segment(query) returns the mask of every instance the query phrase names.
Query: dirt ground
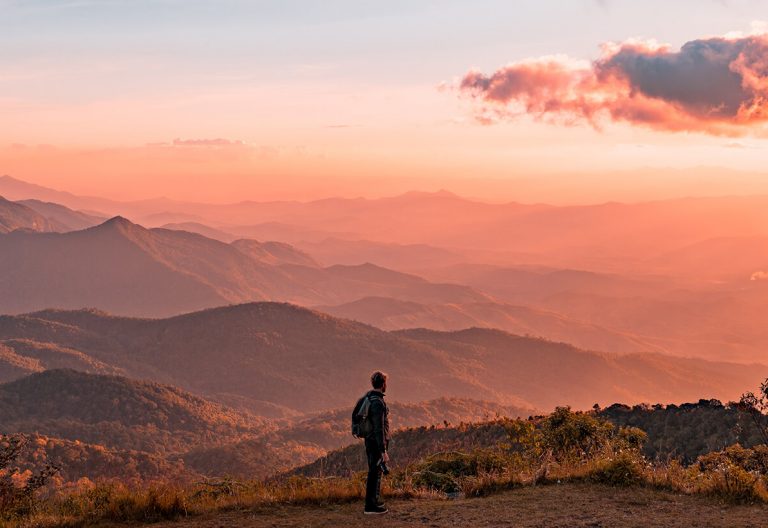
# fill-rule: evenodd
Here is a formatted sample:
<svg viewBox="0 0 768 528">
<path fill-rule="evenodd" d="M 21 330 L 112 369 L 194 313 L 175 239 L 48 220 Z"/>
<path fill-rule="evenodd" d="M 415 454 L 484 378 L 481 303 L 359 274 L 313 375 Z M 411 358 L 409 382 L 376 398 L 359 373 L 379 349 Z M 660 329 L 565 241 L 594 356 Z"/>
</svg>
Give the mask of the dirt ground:
<svg viewBox="0 0 768 528">
<path fill-rule="evenodd" d="M 287 528 L 291 527 L 318 528 L 372 526 L 383 528 L 418 527 L 539 527 L 543 528 L 618 527 L 627 528 L 730 527 L 768 527 L 768 506 L 732 506 L 711 498 L 687 496 L 638 488 L 621 489 L 583 484 L 569 484 L 522 488 L 486 498 L 456 500 L 452 501 L 422 500 L 388 502 L 390 512 L 383 516 L 363 516 L 362 503 L 316 507 L 287 506 L 217 514 L 207 517 L 188 518 L 179 521 L 154 525 L 165 528 L 224 528 L 233 527 L 256 528 Z"/>
</svg>

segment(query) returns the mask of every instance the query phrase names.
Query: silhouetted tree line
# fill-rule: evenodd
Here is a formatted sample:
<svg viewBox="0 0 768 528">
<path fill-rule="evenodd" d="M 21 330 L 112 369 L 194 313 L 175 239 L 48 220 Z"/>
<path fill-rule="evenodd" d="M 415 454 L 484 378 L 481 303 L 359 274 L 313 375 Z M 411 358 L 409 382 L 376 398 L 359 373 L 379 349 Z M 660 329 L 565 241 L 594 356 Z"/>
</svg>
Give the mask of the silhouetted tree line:
<svg viewBox="0 0 768 528">
<path fill-rule="evenodd" d="M 690 464 L 704 454 L 725 449 L 729 446 L 739 444 L 744 447 L 751 447 L 766 443 L 764 432 L 768 426 L 768 416 L 752 410 L 741 402 L 730 402 L 725 404 L 715 399 L 702 399 L 695 403 L 686 403 L 679 405 L 636 405 L 631 407 L 617 403 L 596 413 L 619 426 L 633 426 L 647 432 L 648 438 L 643 450 L 646 457 L 653 460 L 677 459 L 686 464 Z"/>
</svg>

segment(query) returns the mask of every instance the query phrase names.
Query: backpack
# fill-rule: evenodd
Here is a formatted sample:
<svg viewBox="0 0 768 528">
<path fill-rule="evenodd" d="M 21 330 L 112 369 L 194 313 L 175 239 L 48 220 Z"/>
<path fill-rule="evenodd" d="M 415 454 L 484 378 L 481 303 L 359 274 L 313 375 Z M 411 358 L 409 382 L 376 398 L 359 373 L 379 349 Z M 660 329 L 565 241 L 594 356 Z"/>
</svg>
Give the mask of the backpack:
<svg viewBox="0 0 768 528">
<path fill-rule="evenodd" d="M 363 439 L 370 435 L 373 431 L 373 425 L 368 415 L 370 407 L 371 399 L 367 393 L 359 399 L 352 412 L 351 431 L 354 437 Z"/>
</svg>

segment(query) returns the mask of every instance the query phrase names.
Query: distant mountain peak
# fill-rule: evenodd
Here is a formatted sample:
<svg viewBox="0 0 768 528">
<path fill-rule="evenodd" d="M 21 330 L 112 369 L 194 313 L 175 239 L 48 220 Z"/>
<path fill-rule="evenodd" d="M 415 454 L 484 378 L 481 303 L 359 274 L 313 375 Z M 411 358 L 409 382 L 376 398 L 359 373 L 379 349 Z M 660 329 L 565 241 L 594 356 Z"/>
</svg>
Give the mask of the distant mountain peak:
<svg viewBox="0 0 768 528">
<path fill-rule="evenodd" d="M 152 246 L 152 231 L 121 216 L 116 216 L 94 226 L 77 232 L 85 235 L 88 234 L 107 240 L 126 240 L 141 247 L 145 251 L 149 250 Z"/>
<path fill-rule="evenodd" d="M 5 233 L 17 230 L 25 230 L 35 232 L 52 231 L 53 227 L 46 217 L 41 215 L 31 208 L 21 203 L 9 200 L 4 197 L 0 196 L 0 233 Z"/>
<path fill-rule="evenodd" d="M 131 226 L 136 225 L 126 218 L 122 216 L 118 215 L 111 218 L 105 221 L 102 225 L 106 225 L 110 224 L 117 225 L 127 225 Z"/>
<path fill-rule="evenodd" d="M 122 216 L 118 215 L 107 220 L 102 223 L 97 225 L 92 228 L 100 231 L 115 230 L 125 233 L 138 232 L 143 232 L 147 231 L 143 226 L 134 223 Z"/>
</svg>

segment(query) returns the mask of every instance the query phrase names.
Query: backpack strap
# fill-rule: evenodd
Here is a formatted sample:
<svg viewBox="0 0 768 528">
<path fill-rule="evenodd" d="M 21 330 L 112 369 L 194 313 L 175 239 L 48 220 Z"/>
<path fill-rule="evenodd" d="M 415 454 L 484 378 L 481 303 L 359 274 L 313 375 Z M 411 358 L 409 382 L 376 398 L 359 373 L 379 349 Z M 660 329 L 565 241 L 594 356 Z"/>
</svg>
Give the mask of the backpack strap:
<svg viewBox="0 0 768 528">
<path fill-rule="evenodd" d="M 367 418 L 371 403 L 371 396 L 367 392 L 361 399 L 361 403 L 358 411 L 357 416 L 361 418 Z"/>
</svg>

